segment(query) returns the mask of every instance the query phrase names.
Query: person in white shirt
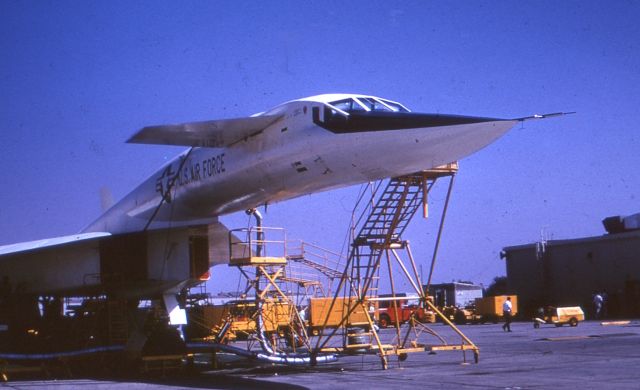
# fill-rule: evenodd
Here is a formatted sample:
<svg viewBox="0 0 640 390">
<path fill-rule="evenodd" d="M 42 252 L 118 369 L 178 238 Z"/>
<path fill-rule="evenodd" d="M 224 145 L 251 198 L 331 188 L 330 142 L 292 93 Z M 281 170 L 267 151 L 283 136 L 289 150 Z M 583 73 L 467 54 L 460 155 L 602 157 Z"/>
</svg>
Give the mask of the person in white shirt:
<svg viewBox="0 0 640 390">
<path fill-rule="evenodd" d="M 602 295 L 600 293 L 596 293 L 594 296 L 593 300 L 595 311 L 595 318 L 597 319 L 601 319 L 602 315 L 602 309 L 604 300 Z"/>
<path fill-rule="evenodd" d="M 508 296 L 503 305 L 503 314 L 505 322 L 505 323 L 502 327 L 504 331 L 506 331 L 511 332 L 510 323 L 511 325 L 512 307 L 511 298 L 509 297 Z"/>
</svg>

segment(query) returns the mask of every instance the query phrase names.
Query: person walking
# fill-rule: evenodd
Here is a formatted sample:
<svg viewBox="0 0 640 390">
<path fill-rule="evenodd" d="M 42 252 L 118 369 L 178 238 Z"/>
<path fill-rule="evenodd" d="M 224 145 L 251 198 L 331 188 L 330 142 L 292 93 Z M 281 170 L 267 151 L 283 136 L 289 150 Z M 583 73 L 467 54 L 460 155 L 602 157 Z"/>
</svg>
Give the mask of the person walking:
<svg viewBox="0 0 640 390">
<path fill-rule="evenodd" d="M 512 332 L 510 327 L 512 314 L 512 308 L 511 297 L 507 297 L 507 298 L 503 304 L 503 315 L 505 322 L 505 323 L 502 327 L 504 331 Z"/>
<path fill-rule="evenodd" d="M 593 298 L 594 309 L 595 313 L 595 318 L 597 319 L 601 319 L 602 317 L 602 309 L 604 301 L 603 297 L 600 293 L 596 293 Z"/>
</svg>

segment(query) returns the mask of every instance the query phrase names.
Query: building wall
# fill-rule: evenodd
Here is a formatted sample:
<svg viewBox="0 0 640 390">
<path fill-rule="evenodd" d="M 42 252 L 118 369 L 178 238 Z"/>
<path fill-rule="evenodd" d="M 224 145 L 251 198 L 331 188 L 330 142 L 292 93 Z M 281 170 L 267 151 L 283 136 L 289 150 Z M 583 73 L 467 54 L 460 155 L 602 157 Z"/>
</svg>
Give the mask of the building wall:
<svg viewBox="0 0 640 390">
<path fill-rule="evenodd" d="M 544 250 L 540 250 L 540 244 L 534 244 L 505 248 L 508 284 L 509 289 L 517 293 L 524 313 L 532 313 L 536 307 L 544 305 L 580 305 L 588 314 L 592 314 L 592 297 L 597 292 L 606 294 L 608 314 L 612 317 L 621 317 L 640 316 L 640 231 L 580 239 L 547 242 Z"/>
<path fill-rule="evenodd" d="M 507 279 L 507 290 L 518 295 L 520 301 L 521 313 L 527 313 L 528 307 L 537 307 L 544 304 L 546 291 L 549 289 L 545 284 L 543 274 L 543 265 L 536 255 L 536 248 L 535 244 L 511 249 L 504 248 L 507 255 L 506 259 Z"/>
</svg>

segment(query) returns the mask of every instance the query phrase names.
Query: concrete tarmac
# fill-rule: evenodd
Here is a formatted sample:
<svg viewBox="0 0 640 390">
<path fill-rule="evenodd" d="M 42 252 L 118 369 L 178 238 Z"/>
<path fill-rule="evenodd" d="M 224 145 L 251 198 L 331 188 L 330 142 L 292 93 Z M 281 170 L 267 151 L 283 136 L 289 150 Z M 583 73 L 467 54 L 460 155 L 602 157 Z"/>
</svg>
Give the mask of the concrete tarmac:
<svg viewBox="0 0 640 390">
<path fill-rule="evenodd" d="M 603 325 L 599 322 L 587 321 L 576 327 L 544 325 L 535 330 L 530 322 L 516 322 L 512 324 L 513 333 L 504 332 L 500 324 L 460 326 L 461 330 L 480 348 L 480 360 L 478 364 L 473 363 L 473 354 L 467 351 L 465 360 L 462 352 L 414 353 L 402 362 L 395 357 L 389 357 L 389 369 L 383 370 L 378 356 L 350 356 L 341 358 L 337 363 L 311 368 L 290 368 L 265 364 L 247 367 L 204 372 L 195 376 L 158 379 L 114 380 L 50 380 L 46 381 L 20 380 L 7 382 L 3 385 L 16 389 L 77 389 L 81 388 L 110 389 L 347 389 L 355 390 L 374 389 L 417 389 L 429 387 L 439 389 L 540 389 L 563 388 L 598 389 L 640 389 L 640 322 L 632 321 L 627 324 Z M 459 338 L 447 327 L 441 324 L 433 324 L 431 328 L 446 338 L 449 343 L 459 342 Z M 392 338 L 394 333 L 390 328 L 380 332 L 384 338 Z M 435 339 L 425 338 L 420 340 L 435 343 Z"/>
</svg>

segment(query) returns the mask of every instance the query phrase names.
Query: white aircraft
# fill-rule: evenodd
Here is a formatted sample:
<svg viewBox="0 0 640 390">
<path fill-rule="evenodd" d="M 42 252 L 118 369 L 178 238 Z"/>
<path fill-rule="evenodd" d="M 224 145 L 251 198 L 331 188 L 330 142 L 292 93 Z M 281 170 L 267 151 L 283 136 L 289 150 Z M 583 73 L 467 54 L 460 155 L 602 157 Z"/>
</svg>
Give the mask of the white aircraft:
<svg viewBox="0 0 640 390">
<path fill-rule="evenodd" d="M 168 311 L 177 308 L 175 293 L 198 282 L 212 265 L 227 263 L 229 258 L 228 230 L 216 220 L 219 216 L 334 188 L 411 173 L 456 161 L 484 147 L 505 133 L 520 121 L 557 115 L 553 114 L 513 119 L 503 119 L 450 115 L 413 113 L 400 103 L 372 96 L 349 94 L 327 94 L 290 101 L 251 117 L 145 127 L 130 138 L 128 142 L 190 146 L 188 150 L 169 162 L 78 234 L 0 247 L 0 278 L 19 292 L 42 295 L 86 294 L 104 293 L 141 298 L 164 296 Z M 171 319 L 175 323 L 182 321 L 179 316 Z"/>
</svg>

